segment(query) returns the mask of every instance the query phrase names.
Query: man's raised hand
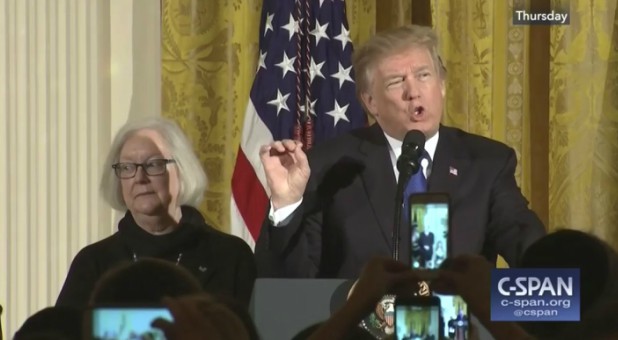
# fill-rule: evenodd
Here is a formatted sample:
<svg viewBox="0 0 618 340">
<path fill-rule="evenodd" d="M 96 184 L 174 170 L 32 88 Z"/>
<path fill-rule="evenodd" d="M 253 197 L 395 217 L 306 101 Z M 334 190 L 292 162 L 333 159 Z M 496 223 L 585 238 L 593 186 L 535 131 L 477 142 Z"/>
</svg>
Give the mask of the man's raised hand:
<svg viewBox="0 0 618 340">
<path fill-rule="evenodd" d="M 281 141 L 276 141 L 268 145 L 265 145 L 260 148 L 260 158 L 265 172 L 267 183 L 271 192 L 271 200 L 274 210 L 300 201 L 304 193 L 310 174 L 310 169 L 306 155 L 302 148 L 302 143 L 292 140 L 283 140 Z"/>
</svg>

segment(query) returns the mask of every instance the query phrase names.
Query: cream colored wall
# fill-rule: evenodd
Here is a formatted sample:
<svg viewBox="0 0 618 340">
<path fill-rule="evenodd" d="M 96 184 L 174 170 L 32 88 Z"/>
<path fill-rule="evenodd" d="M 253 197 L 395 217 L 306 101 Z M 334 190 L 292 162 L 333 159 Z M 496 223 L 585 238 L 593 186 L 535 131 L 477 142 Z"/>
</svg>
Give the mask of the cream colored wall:
<svg viewBox="0 0 618 340">
<path fill-rule="evenodd" d="M 54 304 L 73 256 L 84 246 L 112 234 L 117 216 L 99 197 L 98 184 L 102 162 L 113 134 L 130 116 L 160 115 L 160 1 L 149 0 L 0 0 L 0 303 L 5 307 L 1 320 L 5 338 L 9 339 L 28 316 L 43 308 Z"/>
</svg>

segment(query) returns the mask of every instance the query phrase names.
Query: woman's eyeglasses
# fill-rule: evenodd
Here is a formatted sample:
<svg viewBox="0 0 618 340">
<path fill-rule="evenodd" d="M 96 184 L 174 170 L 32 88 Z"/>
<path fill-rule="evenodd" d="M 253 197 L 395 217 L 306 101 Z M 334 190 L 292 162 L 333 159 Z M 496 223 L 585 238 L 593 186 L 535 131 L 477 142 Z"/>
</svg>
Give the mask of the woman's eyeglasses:
<svg viewBox="0 0 618 340">
<path fill-rule="evenodd" d="M 122 179 L 128 179 L 133 178 L 136 174 L 139 167 L 142 167 L 146 174 L 150 176 L 156 176 L 161 175 L 165 173 L 167 169 L 167 164 L 176 162 L 172 159 L 153 159 L 143 163 L 136 163 L 124 162 L 113 164 L 112 167 L 114 169 L 116 176 Z"/>
</svg>

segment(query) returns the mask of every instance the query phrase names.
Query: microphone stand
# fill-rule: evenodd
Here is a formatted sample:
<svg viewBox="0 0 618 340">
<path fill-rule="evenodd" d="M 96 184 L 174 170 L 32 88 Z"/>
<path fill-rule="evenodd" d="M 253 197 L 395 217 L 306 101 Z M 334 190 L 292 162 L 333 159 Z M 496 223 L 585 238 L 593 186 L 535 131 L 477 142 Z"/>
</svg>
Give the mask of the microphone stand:
<svg viewBox="0 0 618 340">
<path fill-rule="evenodd" d="M 403 194 L 405 186 L 409 180 L 411 176 L 406 176 L 407 174 L 401 171 L 399 173 L 396 192 L 395 197 L 394 226 L 393 239 L 393 258 L 398 261 L 399 259 L 400 236 L 401 230 L 403 199 Z"/>
<path fill-rule="evenodd" d="M 413 175 L 417 173 L 420 169 L 420 163 L 419 154 L 406 155 L 402 154 L 397 162 L 397 166 L 399 173 L 396 193 L 395 198 L 394 226 L 393 239 L 393 258 L 397 261 L 399 261 L 400 238 L 402 221 L 402 208 L 404 205 L 404 198 L 403 196 L 404 190 Z M 426 282 L 419 282 L 419 290 L 418 295 L 427 295 L 428 290 L 428 286 Z"/>
<path fill-rule="evenodd" d="M 393 239 L 393 257 L 395 260 L 399 260 L 400 239 L 402 219 L 402 208 L 404 204 L 403 198 L 404 189 L 413 174 L 415 174 L 420 168 L 418 160 L 415 160 L 415 155 L 406 155 L 402 153 L 397 162 L 397 166 L 399 173 L 395 198 L 394 224 Z"/>
</svg>

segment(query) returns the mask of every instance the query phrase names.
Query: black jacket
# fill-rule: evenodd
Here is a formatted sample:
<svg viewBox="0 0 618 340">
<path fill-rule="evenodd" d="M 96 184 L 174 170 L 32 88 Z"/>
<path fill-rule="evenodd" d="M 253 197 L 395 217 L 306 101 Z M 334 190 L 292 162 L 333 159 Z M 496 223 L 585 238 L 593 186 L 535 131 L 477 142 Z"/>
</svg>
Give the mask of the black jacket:
<svg viewBox="0 0 618 340">
<path fill-rule="evenodd" d="M 86 306 L 96 282 L 105 272 L 117 265 L 145 257 L 169 260 L 185 268 L 197 278 L 206 292 L 230 295 L 248 306 L 256 274 L 256 267 L 251 249 L 242 239 L 220 232 L 206 224 L 201 214 L 194 208 L 183 205 L 180 226 L 172 233 L 156 236 L 146 232 L 136 224 L 129 211 L 119 223 L 118 232 L 102 240 L 87 246 L 80 251 L 73 260 L 63 287 L 55 305 L 68 305 L 82 308 Z"/>
<path fill-rule="evenodd" d="M 392 256 L 395 196 L 397 184 L 389 152 L 389 145 L 384 133 L 377 123 L 370 127 L 358 129 L 327 141 L 315 147 L 307 154 L 311 172 L 302 203 L 285 226 L 273 227 L 266 216 L 255 247 L 255 254 L 260 277 L 357 278 L 365 264 L 374 256 Z M 512 266 L 516 266 L 521 255 L 528 246 L 545 234 L 545 228 L 535 213 L 528 208 L 528 203 L 519 188 L 514 177 L 517 161 L 514 150 L 501 143 L 457 129 L 441 126 L 428 184 L 428 193 L 449 193 L 451 203 L 450 234 L 451 244 L 449 256 L 464 254 L 481 254 L 494 264 L 499 253 Z M 401 227 L 400 261 L 410 264 L 410 251 L 411 241 L 410 228 Z"/>
</svg>

